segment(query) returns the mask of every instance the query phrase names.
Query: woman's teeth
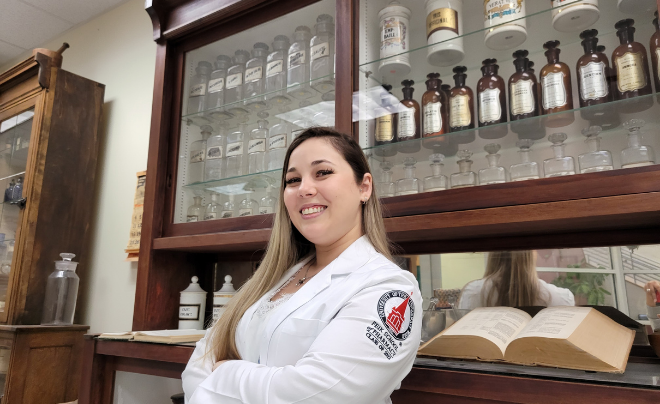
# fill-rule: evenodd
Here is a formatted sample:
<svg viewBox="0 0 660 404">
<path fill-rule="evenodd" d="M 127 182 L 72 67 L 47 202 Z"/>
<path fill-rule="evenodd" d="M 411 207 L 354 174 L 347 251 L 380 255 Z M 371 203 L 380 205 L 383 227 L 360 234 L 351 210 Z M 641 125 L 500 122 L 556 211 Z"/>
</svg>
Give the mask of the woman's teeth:
<svg viewBox="0 0 660 404">
<path fill-rule="evenodd" d="M 316 207 L 314 207 L 306 208 L 302 210 L 302 214 L 305 215 L 316 213 L 323 211 L 325 208 L 326 207 L 318 206 Z"/>
</svg>

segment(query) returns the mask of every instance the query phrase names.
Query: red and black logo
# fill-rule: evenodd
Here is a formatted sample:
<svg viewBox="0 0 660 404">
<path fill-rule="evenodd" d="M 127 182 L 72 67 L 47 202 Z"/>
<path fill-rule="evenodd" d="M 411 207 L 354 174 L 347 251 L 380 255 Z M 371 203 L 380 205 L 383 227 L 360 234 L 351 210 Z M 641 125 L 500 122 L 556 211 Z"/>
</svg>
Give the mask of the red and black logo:
<svg viewBox="0 0 660 404">
<path fill-rule="evenodd" d="M 399 290 L 393 290 L 382 295 L 378 302 L 377 309 L 379 317 L 384 325 L 394 338 L 401 341 L 407 339 L 411 332 L 414 313 L 414 304 L 407 293 Z"/>
</svg>

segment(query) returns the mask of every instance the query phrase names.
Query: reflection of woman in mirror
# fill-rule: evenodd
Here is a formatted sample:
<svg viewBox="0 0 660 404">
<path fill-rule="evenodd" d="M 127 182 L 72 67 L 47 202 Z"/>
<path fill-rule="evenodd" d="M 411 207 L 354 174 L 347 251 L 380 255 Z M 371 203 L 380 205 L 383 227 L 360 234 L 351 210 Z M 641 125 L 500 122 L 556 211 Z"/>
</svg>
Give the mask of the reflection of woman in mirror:
<svg viewBox="0 0 660 404">
<path fill-rule="evenodd" d="M 536 251 L 504 251 L 502 252 L 492 252 L 488 254 L 488 260 L 485 274 L 483 278 L 469 283 L 463 288 L 458 305 L 458 309 L 473 309 L 479 307 L 486 307 L 505 306 L 509 307 L 532 306 L 571 306 L 575 305 L 573 293 L 569 290 L 548 283 L 538 278 L 536 270 Z"/>
<path fill-rule="evenodd" d="M 654 280 L 646 283 L 644 287 L 645 291 L 648 317 L 654 330 L 660 331 L 660 306 L 657 306 L 656 303 L 660 303 L 657 298 L 658 294 L 660 294 L 660 282 Z"/>
</svg>

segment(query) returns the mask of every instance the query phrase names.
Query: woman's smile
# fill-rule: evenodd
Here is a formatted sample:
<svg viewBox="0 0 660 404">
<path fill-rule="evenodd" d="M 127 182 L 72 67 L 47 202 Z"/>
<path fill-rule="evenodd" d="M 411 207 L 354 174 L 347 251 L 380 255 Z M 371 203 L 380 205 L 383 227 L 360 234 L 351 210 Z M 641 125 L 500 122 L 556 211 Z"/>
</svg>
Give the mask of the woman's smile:
<svg viewBox="0 0 660 404">
<path fill-rule="evenodd" d="M 321 215 L 327 208 L 327 206 L 318 204 L 305 204 L 300 211 L 303 219 L 307 220 L 315 218 Z"/>
</svg>

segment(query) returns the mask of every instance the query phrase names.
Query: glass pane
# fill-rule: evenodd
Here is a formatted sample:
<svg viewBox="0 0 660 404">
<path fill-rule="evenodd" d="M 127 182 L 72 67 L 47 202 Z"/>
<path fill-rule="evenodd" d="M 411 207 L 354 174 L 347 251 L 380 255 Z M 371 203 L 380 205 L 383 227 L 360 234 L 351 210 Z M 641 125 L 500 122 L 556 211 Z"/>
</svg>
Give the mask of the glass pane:
<svg viewBox="0 0 660 404">
<path fill-rule="evenodd" d="M 177 190 L 174 223 L 188 222 L 273 213 L 277 189 L 280 185 L 281 170 L 287 147 L 297 134 L 311 126 L 334 126 L 335 116 L 335 23 L 335 1 L 324 0 L 282 17 L 190 52 L 186 53 L 181 137 L 178 166 Z"/>
<path fill-rule="evenodd" d="M 0 122 L 0 187 L 4 192 L 0 206 L 0 311 L 4 311 L 9 275 L 11 271 L 11 266 L 20 208 L 14 203 L 23 197 L 23 184 L 27 163 L 29 146 L 33 122 L 34 110 L 30 109 L 10 118 Z"/>
<path fill-rule="evenodd" d="M 0 401 L 4 396 L 5 389 L 6 383 L 7 373 L 9 368 L 11 349 L 7 347 L 0 347 Z"/>
<path fill-rule="evenodd" d="M 639 321 L 644 321 L 647 319 L 646 284 L 653 281 L 660 281 L 660 245 L 648 245 L 646 246 L 627 246 L 621 247 L 621 251 L 622 265 L 625 279 L 628 307 L 631 317 Z"/>
<path fill-rule="evenodd" d="M 360 0 L 359 88 L 353 97 L 354 121 L 358 122 L 360 143 L 370 157 L 380 196 L 388 196 L 642 166 L 658 163 L 653 152 L 660 146 L 660 105 L 656 103 L 651 81 L 658 81 L 658 71 L 647 73 L 640 66 L 639 89 L 627 91 L 629 78 L 623 66 L 620 42 L 614 23 L 627 18 L 635 19 L 634 38 L 638 43 L 628 55 L 645 53 L 647 63 L 657 54 L 648 48 L 649 40 L 656 30 L 651 22 L 653 14 L 639 3 L 638 9 L 619 9 L 616 2 L 571 1 L 561 2 L 481 0 L 420 1 Z M 549 63 L 557 52 L 543 49 L 547 41 L 559 40 L 561 69 Z M 598 30 L 597 40 L 580 38 L 580 32 L 588 28 Z M 601 58 L 588 67 L 584 58 L 587 53 Z M 588 70 L 603 62 L 604 70 L 594 73 Z M 554 80 L 562 75 L 571 79 L 561 82 Z M 590 49 L 603 45 L 607 50 Z M 584 131 L 591 126 L 600 126 L 590 131 Z M 497 68 L 488 59 L 496 59 Z M 596 84 L 594 76 L 602 78 Z M 647 49 L 642 52 L 639 42 Z"/>
</svg>

